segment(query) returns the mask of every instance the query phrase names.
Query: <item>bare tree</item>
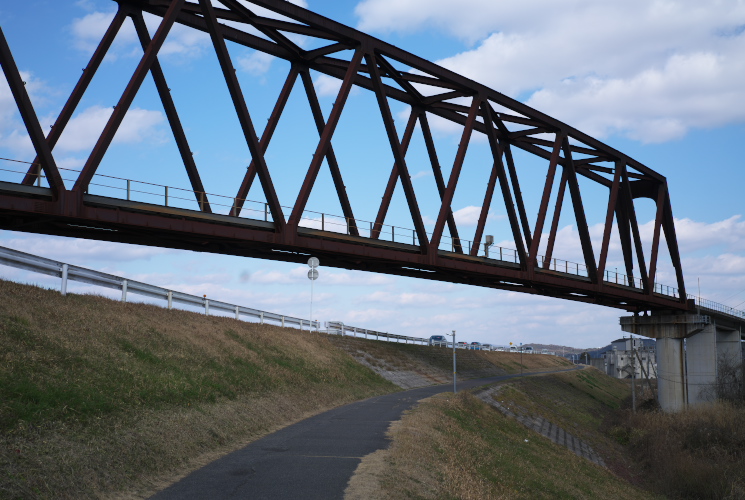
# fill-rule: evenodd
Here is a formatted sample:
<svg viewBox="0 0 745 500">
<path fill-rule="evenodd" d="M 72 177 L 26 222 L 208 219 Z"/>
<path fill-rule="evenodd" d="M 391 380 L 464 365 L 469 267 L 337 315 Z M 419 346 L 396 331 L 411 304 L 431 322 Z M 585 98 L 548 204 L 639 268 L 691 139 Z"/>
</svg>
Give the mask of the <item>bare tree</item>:
<svg viewBox="0 0 745 500">
<path fill-rule="evenodd" d="M 745 389 L 743 382 L 745 371 L 745 364 L 732 354 L 728 353 L 719 357 L 717 365 L 717 375 L 714 387 L 717 399 L 738 403 L 745 402 Z"/>
</svg>

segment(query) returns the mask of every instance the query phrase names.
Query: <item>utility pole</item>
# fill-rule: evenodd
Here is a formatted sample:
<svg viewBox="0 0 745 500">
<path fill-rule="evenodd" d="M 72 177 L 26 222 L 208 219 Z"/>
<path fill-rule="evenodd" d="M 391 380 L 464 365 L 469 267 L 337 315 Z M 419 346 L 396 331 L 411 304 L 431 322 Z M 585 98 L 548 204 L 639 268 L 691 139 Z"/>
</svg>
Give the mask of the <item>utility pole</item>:
<svg viewBox="0 0 745 500">
<path fill-rule="evenodd" d="M 454 329 L 451 334 L 448 335 L 452 336 L 453 354 L 453 391 L 455 395 L 457 392 L 457 375 L 456 352 L 456 331 Z"/>
<path fill-rule="evenodd" d="M 524 344 L 520 343 L 520 358 L 521 372 L 521 376 L 523 373 L 523 345 Z"/>
<path fill-rule="evenodd" d="M 631 354 L 632 352 L 631 361 L 631 374 L 632 396 L 632 412 L 635 413 L 636 411 L 636 406 L 635 383 L 635 357 L 634 340 L 633 335 L 630 335 L 631 347 Z"/>
</svg>

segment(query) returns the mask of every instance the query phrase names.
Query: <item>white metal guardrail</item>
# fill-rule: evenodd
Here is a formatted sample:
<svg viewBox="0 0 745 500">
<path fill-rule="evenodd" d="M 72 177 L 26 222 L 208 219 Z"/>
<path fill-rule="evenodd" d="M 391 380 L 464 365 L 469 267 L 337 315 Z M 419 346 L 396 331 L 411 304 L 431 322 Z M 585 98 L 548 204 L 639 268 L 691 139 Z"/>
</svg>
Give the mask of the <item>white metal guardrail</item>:
<svg viewBox="0 0 745 500">
<path fill-rule="evenodd" d="M 345 336 L 364 336 L 364 338 L 378 340 L 384 340 L 417 344 L 422 344 L 427 345 L 430 340 L 423 338 L 406 336 L 359 328 L 346 325 L 342 322 L 334 321 L 330 321 L 326 323 L 327 333 Z"/>
<path fill-rule="evenodd" d="M 67 281 L 70 280 L 122 291 L 122 301 L 127 301 L 127 294 L 131 293 L 167 301 L 167 308 L 171 310 L 176 303 L 204 308 L 205 314 L 209 314 L 211 310 L 232 313 L 239 320 L 243 317 L 256 318 L 261 323 L 269 321 L 285 326 L 292 325 L 317 330 L 320 326 L 320 322 L 303 319 L 236 305 L 188 294 L 93 270 L 64 263 L 0 246 L 0 264 L 61 278 L 61 294 L 67 294 Z"/>
</svg>

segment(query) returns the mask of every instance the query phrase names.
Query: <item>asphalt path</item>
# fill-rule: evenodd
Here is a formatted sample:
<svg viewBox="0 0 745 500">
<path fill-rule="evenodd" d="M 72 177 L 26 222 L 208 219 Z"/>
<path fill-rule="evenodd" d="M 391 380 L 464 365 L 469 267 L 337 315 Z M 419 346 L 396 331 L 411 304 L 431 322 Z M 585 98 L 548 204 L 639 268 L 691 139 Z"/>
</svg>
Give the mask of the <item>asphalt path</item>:
<svg viewBox="0 0 745 500">
<path fill-rule="evenodd" d="M 389 443 L 386 433 L 391 423 L 400 419 L 403 412 L 412 407 L 421 399 L 452 390 L 452 383 L 403 391 L 371 398 L 339 407 L 301 421 L 264 437 L 197 470 L 153 496 L 152 500 L 228 499 L 249 499 L 253 500 L 274 499 L 342 499 L 347 484 L 363 457 L 378 450 L 388 447 Z M 459 391 L 523 376 L 561 372 L 565 369 L 549 372 L 530 373 L 466 380 L 458 384 Z"/>
</svg>

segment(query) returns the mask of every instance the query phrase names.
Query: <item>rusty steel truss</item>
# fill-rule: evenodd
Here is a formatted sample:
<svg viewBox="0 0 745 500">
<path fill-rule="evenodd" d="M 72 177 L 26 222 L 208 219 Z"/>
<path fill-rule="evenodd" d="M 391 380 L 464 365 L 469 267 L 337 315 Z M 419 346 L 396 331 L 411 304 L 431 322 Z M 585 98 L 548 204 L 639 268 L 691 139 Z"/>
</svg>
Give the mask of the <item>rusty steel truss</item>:
<svg viewBox="0 0 745 500">
<path fill-rule="evenodd" d="M 37 155 L 21 184 L 2 183 L 0 194 L 0 227 L 6 229 L 299 262 L 311 254 L 319 257 L 324 265 L 483 286 L 606 305 L 632 311 L 691 308 L 686 295 L 666 177 L 633 159 L 570 126 L 480 84 L 387 43 L 282 0 L 219 0 L 223 7 L 215 7 L 210 0 L 118 0 L 119 9 L 48 135 L 44 136 L 5 39 L 0 33 L 0 61 Z M 175 22 L 209 34 L 252 158 L 229 215 L 214 215 L 157 55 Z M 87 194 L 88 187 L 147 74 L 152 76 L 200 210 L 180 210 L 108 200 Z M 354 86 L 374 92 L 395 162 L 391 170 L 379 172 L 389 178 L 377 216 L 366 237 L 361 235 L 332 145 L 332 139 L 349 94 Z M 127 17 L 133 20 L 144 54 L 72 188 L 67 190 L 51 153 Z M 289 214 L 284 213 L 271 178 L 281 173 L 282 165 L 267 166 L 264 155 L 299 76 L 320 138 L 296 200 Z M 267 125 L 259 139 L 226 45 L 226 40 L 291 62 L 291 67 Z M 473 242 L 466 248 L 459 236 L 451 205 L 472 134 L 485 134 L 493 159 Z M 441 202 L 433 232 L 426 231 L 407 166 L 406 152 L 418 124 L 424 138 Z M 327 161 L 348 228 L 345 234 L 301 227 L 300 221 L 323 161 Z M 582 247 L 586 276 L 575 276 L 550 268 L 561 209 L 567 190 Z M 490 207 L 496 190 L 503 199 L 518 259 L 513 265 L 478 256 Z M 538 215 L 532 224 L 523 202 L 513 152 L 517 148 L 549 162 Z M 414 245 L 386 242 L 379 238 L 394 190 L 400 181 L 415 229 Z M 608 189 L 604 231 L 597 259 L 590 236 L 578 180 L 581 176 Z M 448 180 L 443 175 L 427 117 L 435 116 L 462 125 L 462 135 Z M 662 232 L 678 280 L 676 297 L 656 293 L 654 287 Z M 653 243 L 648 261 L 644 253 L 633 200 L 647 197 L 656 203 Z M 340 79 L 341 85 L 330 115 L 324 119 L 311 76 L 312 70 Z M 604 279 L 614 222 L 618 230 L 628 281 L 622 286 Z M 267 222 L 239 217 L 247 194 L 257 177 L 272 217 Z M 389 103 L 393 100 L 409 105 L 412 111 L 402 135 L 397 132 Z M 318 48 L 306 51 L 293 41 L 293 33 L 325 42 Z M 162 18 L 152 39 L 143 18 L 144 11 Z M 280 19 L 262 16 L 251 10 L 252 4 L 275 12 Z M 440 247 L 446 225 L 453 246 L 445 251 Z M 548 229 L 544 255 L 538 254 L 542 236 Z M 558 175 L 552 221 L 547 220 Z M 42 174 L 50 187 L 33 186 Z"/>
</svg>

